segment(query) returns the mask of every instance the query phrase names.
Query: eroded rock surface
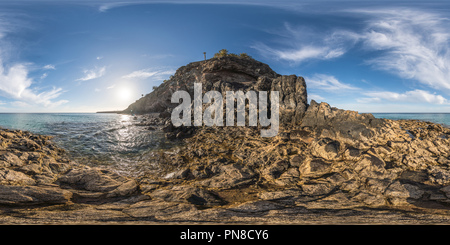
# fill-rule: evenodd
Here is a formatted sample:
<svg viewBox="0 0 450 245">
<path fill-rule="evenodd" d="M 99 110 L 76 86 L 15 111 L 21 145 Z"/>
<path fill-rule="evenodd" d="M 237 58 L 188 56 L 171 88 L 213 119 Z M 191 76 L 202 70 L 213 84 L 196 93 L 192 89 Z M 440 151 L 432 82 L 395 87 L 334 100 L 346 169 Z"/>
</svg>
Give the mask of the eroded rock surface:
<svg viewBox="0 0 450 245">
<path fill-rule="evenodd" d="M 81 165 L 68 159 L 65 153 L 51 142 L 50 137 L 37 135 L 22 131 L 0 130 L 0 223 L 117 223 L 192 222 L 242 223 L 271 223 L 275 224 L 300 223 L 412 223 L 448 223 L 450 216 L 450 129 L 441 125 L 423 121 L 377 119 L 372 115 L 337 109 L 325 103 L 307 102 L 306 85 L 303 78 L 295 76 L 282 76 L 274 72 L 265 64 L 249 59 L 226 57 L 188 64 L 179 69 L 173 77 L 129 107 L 126 111 L 160 113 L 160 118 L 142 119 L 138 126 L 148 126 L 150 130 L 163 130 L 169 138 L 179 142 L 179 146 L 161 153 L 157 161 L 161 168 L 157 173 L 135 178 L 119 175 L 111 169 L 103 169 Z M 265 138 L 260 137 L 261 127 L 174 127 L 170 122 L 170 111 L 175 105 L 170 102 L 170 94 L 181 89 L 193 93 L 193 82 L 202 83 L 204 90 L 216 90 L 222 93 L 232 90 L 280 91 L 280 128 L 277 136 Z"/>
</svg>

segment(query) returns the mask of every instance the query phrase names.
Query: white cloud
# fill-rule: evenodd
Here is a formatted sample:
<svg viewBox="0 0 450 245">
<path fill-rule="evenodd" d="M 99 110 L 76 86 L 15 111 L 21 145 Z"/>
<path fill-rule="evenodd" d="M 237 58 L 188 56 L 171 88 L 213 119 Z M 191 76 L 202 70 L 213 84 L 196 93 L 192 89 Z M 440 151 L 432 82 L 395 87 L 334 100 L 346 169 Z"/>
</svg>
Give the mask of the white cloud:
<svg viewBox="0 0 450 245">
<path fill-rule="evenodd" d="M 324 74 L 315 74 L 311 77 L 306 77 L 305 79 L 308 89 L 324 90 L 328 92 L 343 93 L 341 92 L 348 91 L 355 91 L 360 89 L 349 84 L 346 84 L 341 82 L 333 76 Z"/>
<path fill-rule="evenodd" d="M 104 66 L 102 67 L 96 67 L 92 69 L 86 70 L 83 71 L 84 75 L 84 76 L 78 79 L 75 80 L 77 81 L 85 81 L 94 79 L 99 78 L 105 75 L 106 71 L 106 67 Z"/>
<path fill-rule="evenodd" d="M 385 101 L 396 102 L 419 103 L 425 103 L 442 105 L 445 104 L 449 104 L 449 101 L 441 95 L 433 94 L 427 91 L 416 89 L 417 90 L 408 91 L 404 93 L 398 93 L 385 91 L 379 92 L 368 92 L 362 93 L 370 98 L 362 98 L 357 100 L 358 103 L 371 103 L 375 102 L 379 103 Z"/>
<path fill-rule="evenodd" d="M 28 70 L 26 66 L 22 64 L 16 64 L 12 66 L 6 71 L 1 61 L 0 62 L 0 91 L 3 96 L 18 100 L 14 103 L 17 105 L 34 104 L 42 105 L 46 107 L 52 107 L 60 105 L 69 102 L 66 100 L 60 100 L 54 103 L 52 100 L 60 96 L 63 92 L 61 88 L 57 88 L 53 87 L 53 89 L 49 91 L 39 92 L 30 88 L 33 83 L 32 79 L 28 77 Z"/>
<path fill-rule="evenodd" d="M 109 86 L 106 88 L 107 90 L 112 89 L 117 86 L 115 85 L 117 84 L 112 84 L 114 85 Z"/>
</svg>

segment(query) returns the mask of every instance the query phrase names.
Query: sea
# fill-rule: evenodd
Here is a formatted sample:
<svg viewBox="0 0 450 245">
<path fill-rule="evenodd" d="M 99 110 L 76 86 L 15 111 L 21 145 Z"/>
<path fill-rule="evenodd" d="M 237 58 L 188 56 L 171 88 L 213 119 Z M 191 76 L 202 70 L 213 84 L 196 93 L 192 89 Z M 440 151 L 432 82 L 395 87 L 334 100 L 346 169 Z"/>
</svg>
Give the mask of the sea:
<svg viewBox="0 0 450 245">
<path fill-rule="evenodd" d="M 159 167 L 157 159 L 161 152 L 177 146 L 175 144 L 165 139 L 163 131 L 157 130 L 150 130 L 146 127 L 135 125 L 140 122 L 140 118 L 136 118 L 130 115 L 99 113 L 0 113 L 0 127 L 10 129 L 26 130 L 35 133 L 53 136 L 52 141 L 65 150 L 75 161 L 92 166 L 108 167 L 121 174 L 131 176 L 138 176 L 157 172 Z M 444 113 L 372 113 L 376 118 L 397 119 L 412 119 L 435 122 L 450 127 L 450 114 Z"/>
<path fill-rule="evenodd" d="M 130 115 L 99 113 L 0 113 L 0 128 L 24 130 L 34 133 L 53 136 L 52 141 L 61 148 L 65 149 L 72 159 L 77 162 L 93 166 L 99 166 L 109 168 L 121 174 L 128 176 L 138 176 L 153 173 L 158 169 L 157 159 L 159 152 L 169 149 L 175 145 L 165 139 L 164 133 L 160 130 L 150 130 L 144 126 L 138 126 L 140 119 Z"/>
<path fill-rule="evenodd" d="M 435 123 L 442 124 L 443 126 L 450 127 L 450 113 L 371 113 L 377 118 L 381 118 L 397 120 L 402 119 L 412 119 L 416 120 L 427 121 Z"/>
</svg>

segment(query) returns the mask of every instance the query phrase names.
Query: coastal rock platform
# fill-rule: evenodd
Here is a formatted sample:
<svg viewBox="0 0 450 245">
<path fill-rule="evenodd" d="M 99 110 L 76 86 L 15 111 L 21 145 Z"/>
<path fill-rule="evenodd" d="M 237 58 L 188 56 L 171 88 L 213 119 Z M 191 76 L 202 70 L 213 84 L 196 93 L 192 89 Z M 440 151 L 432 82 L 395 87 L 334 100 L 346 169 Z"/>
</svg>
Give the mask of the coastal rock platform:
<svg viewBox="0 0 450 245">
<path fill-rule="evenodd" d="M 151 130 L 164 130 L 168 139 L 180 142 L 177 146 L 163 152 L 158 160 L 160 172 L 137 177 L 123 176 L 110 169 L 84 165 L 72 160 L 65 151 L 52 142 L 51 137 L 18 130 L 0 129 L 0 224 L 247 224 L 448 224 L 450 220 L 450 129 L 438 124 L 422 121 L 377 119 L 372 115 L 337 109 L 325 103 L 307 102 L 305 81 L 302 77 L 278 75 L 266 65 L 250 59 L 224 57 L 195 63 L 179 69 L 171 79 L 128 108 L 141 114 L 159 113 L 158 120 L 142 120 L 152 126 Z M 190 89 L 193 82 L 202 82 L 204 88 L 225 92 L 231 89 L 280 91 L 280 128 L 276 137 L 260 137 L 261 127 L 174 127 L 170 121 L 170 113 L 174 106 L 166 101 L 176 89 Z"/>
</svg>

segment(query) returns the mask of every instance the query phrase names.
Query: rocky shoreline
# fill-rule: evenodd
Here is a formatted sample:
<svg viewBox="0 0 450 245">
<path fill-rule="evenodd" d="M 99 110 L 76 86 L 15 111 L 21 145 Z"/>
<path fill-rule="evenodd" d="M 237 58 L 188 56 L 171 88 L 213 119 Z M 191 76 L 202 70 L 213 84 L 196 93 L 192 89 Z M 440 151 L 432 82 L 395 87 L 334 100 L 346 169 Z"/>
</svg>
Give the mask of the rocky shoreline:
<svg viewBox="0 0 450 245">
<path fill-rule="evenodd" d="M 171 79 L 129 107 L 133 112 L 154 113 L 159 117 L 138 116 L 139 126 L 148 126 L 150 130 L 163 130 L 168 138 L 180 143 L 178 147 L 162 152 L 158 159 L 161 173 L 133 178 L 119 175 L 112 170 L 86 166 L 71 160 L 66 153 L 52 142 L 50 137 L 17 130 L 0 129 L 0 224 L 7 224 L 205 224 L 425 224 L 450 223 L 450 129 L 434 123 L 410 120 L 395 120 L 376 119 L 372 115 L 336 109 L 326 103 L 306 102 L 306 83 L 302 77 L 278 75 L 266 65 L 251 59 L 225 57 L 191 64 L 179 69 Z M 203 82 L 203 88 L 225 92 L 231 89 L 252 90 L 280 90 L 280 127 L 277 137 L 260 138 L 260 127 L 174 127 L 170 122 L 171 103 L 169 95 L 178 89 L 189 91 L 193 82 Z"/>
<path fill-rule="evenodd" d="M 226 224 L 358 224 L 362 223 L 379 224 L 425 224 L 446 223 L 450 222 L 450 177 L 448 153 L 450 130 L 440 125 L 424 122 L 403 120 L 397 121 L 385 120 L 395 130 L 375 140 L 365 142 L 366 151 L 350 146 L 344 147 L 316 132 L 282 132 L 276 137 L 261 142 L 257 129 L 241 128 L 230 134 L 219 128 L 205 128 L 192 137 L 184 139 L 189 145 L 168 153 L 167 161 L 180 162 L 176 170 L 160 177 L 150 176 L 133 179 L 117 175 L 111 170 L 85 166 L 70 160 L 63 150 L 54 145 L 49 137 L 18 130 L 1 129 L 0 184 L 0 223 L 5 224 L 174 224 L 199 224 L 203 223 Z M 245 146 L 241 141 L 229 140 L 236 135 L 246 134 Z M 252 153 L 261 157 L 269 156 L 278 160 L 267 159 L 265 163 Z M 247 160 L 246 152 L 252 152 Z"/>
</svg>

